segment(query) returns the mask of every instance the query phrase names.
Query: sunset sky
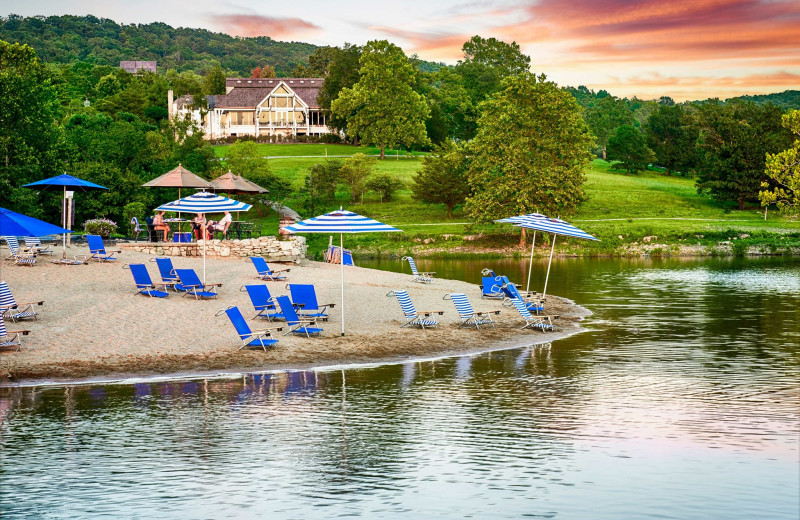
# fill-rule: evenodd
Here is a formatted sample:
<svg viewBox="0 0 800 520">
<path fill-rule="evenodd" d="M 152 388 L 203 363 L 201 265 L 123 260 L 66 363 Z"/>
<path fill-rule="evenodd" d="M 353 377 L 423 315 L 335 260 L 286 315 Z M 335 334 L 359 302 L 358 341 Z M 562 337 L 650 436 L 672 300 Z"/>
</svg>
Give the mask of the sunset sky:
<svg viewBox="0 0 800 520">
<path fill-rule="evenodd" d="M 454 64 L 461 56 L 461 44 L 474 34 L 517 42 L 531 58 L 533 72 L 543 72 L 560 85 L 585 85 L 596 90 L 605 89 L 615 95 L 651 98 L 667 95 L 677 100 L 722 97 L 800 89 L 800 0 L 645 0 L 637 1 L 617 0 L 463 1 L 441 0 L 437 2 L 416 0 L 389 2 L 359 0 L 249 1 L 173 0 L 169 2 L 150 0 L 125 1 L 109 0 L 16 0 L 2 2 L 0 14 L 38 15 L 91 14 L 124 23 L 163 22 L 175 27 L 199 27 L 241 36 L 267 35 L 277 40 L 303 41 L 321 45 L 361 44 L 372 39 L 387 39 L 427 60 Z"/>
</svg>

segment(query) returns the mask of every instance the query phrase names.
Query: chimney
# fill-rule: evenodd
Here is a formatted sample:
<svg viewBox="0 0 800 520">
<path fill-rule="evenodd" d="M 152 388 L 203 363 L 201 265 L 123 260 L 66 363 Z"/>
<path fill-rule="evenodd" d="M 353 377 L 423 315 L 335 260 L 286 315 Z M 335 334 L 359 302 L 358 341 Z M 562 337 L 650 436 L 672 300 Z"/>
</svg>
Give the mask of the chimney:
<svg viewBox="0 0 800 520">
<path fill-rule="evenodd" d="M 174 94 L 172 89 L 168 89 L 168 117 L 169 121 L 172 121 L 175 115 L 174 112 Z"/>
</svg>

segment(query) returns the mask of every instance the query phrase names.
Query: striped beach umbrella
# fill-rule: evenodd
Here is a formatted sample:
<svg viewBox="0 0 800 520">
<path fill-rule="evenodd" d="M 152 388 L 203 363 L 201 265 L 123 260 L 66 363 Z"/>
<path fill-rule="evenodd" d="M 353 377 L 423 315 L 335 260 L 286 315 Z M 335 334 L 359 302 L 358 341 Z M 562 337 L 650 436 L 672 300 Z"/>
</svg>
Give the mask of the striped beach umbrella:
<svg viewBox="0 0 800 520">
<path fill-rule="evenodd" d="M 382 232 L 400 232 L 401 230 L 367 217 L 345 210 L 341 209 L 320 216 L 304 220 L 283 228 L 289 233 L 322 233 L 331 234 L 336 233 L 340 234 L 340 247 L 343 252 L 343 234 Z M 344 336 L 344 264 L 343 259 L 340 263 L 341 277 L 341 303 L 342 307 L 341 316 L 341 335 Z"/>
<path fill-rule="evenodd" d="M 510 217 L 504 219 L 494 220 L 498 223 L 506 223 L 517 224 L 526 221 L 526 219 L 547 218 L 546 216 L 539 213 L 532 213 L 518 216 Z M 534 249 L 536 237 L 536 230 L 534 229 L 532 240 L 531 253 L 529 264 L 529 270 L 526 288 L 526 292 L 530 292 L 530 283 L 532 270 Z"/>
<path fill-rule="evenodd" d="M 169 211 L 183 213 L 203 214 L 210 213 L 235 212 L 248 211 L 253 207 L 249 204 L 231 199 L 208 192 L 198 192 L 194 194 L 160 206 L 155 210 L 160 211 Z M 203 283 L 206 283 L 206 242 L 204 239 L 203 244 Z"/>
</svg>

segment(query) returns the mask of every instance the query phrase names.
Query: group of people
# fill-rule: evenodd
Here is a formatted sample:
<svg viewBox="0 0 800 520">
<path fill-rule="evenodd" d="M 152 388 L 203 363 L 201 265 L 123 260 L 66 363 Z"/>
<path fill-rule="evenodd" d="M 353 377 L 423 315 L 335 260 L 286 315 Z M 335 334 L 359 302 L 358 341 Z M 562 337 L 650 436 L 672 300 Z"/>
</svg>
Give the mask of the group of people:
<svg viewBox="0 0 800 520">
<path fill-rule="evenodd" d="M 232 216 L 227 210 L 219 221 L 209 220 L 207 221 L 204 214 L 200 213 L 191 221 L 192 227 L 192 232 L 196 240 L 205 239 L 212 239 L 215 231 L 219 231 L 226 235 L 232 222 Z M 154 218 L 152 222 L 154 230 L 163 232 L 163 240 L 167 242 L 170 228 L 164 219 L 165 211 L 160 211 Z"/>
</svg>

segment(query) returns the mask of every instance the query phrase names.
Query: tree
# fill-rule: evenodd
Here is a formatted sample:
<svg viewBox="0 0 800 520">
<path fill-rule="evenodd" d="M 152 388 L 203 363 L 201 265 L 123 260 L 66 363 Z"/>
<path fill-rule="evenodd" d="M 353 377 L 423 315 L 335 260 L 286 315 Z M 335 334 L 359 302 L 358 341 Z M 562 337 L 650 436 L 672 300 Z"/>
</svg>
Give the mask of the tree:
<svg viewBox="0 0 800 520">
<path fill-rule="evenodd" d="M 394 192 L 404 187 L 405 185 L 402 181 L 387 173 L 381 173 L 372 176 L 368 179 L 365 186 L 367 190 L 375 191 L 380 195 L 381 203 L 385 201 L 387 202 L 391 201 L 391 197 Z"/>
<path fill-rule="evenodd" d="M 360 60 L 362 52 L 362 47 L 345 43 L 343 48 L 331 47 L 324 58 L 326 71 L 325 78 L 317 98 L 320 108 L 327 110 L 326 122 L 328 127 L 338 130 L 344 130 L 347 126 L 347 119 L 352 113 L 337 114 L 329 112 L 333 101 L 337 99 L 344 88 L 352 88 L 359 79 Z"/>
<path fill-rule="evenodd" d="M 322 163 L 318 163 L 312 166 L 305 179 L 303 191 L 305 195 L 305 209 L 312 215 L 316 215 L 319 209 L 330 207 L 335 201 L 336 189 L 341 179 L 342 162 L 338 160 L 329 160 Z"/>
<path fill-rule="evenodd" d="M 635 120 L 633 112 L 624 99 L 620 99 L 606 94 L 602 98 L 598 92 L 599 99 L 590 105 L 585 112 L 585 118 L 588 125 L 596 139 L 596 154 L 606 159 L 606 148 L 608 143 L 608 139 L 614 134 L 617 128 L 623 125 L 633 125 Z"/>
<path fill-rule="evenodd" d="M 275 69 L 273 66 L 267 64 L 262 67 L 261 66 L 257 66 L 250 71 L 251 78 L 276 78 L 277 76 Z"/>
<path fill-rule="evenodd" d="M 346 159 L 342 165 L 340 172 L 341 181 L 349 187 L 350 192 L 351 202 L 355 202 L 360 198 L 362 203 L 367 180 L 374 170 L 376 161 L 375 157 L 369 157 L 361 153 L 358 153 Z"/>
<path fill-rule="evenodd" d="M 468 162 L 464 146 L 448 141 L 436 147 L 432 154 L 423 158 L 423 166 L 421 170 L 414 178 L 411 188 L 415 199 L 427 203 L 445 205 L 447 216 L 451 218 L 454 207 L 464 202 L 470 191 L 467 178 Z"/>
<path fill-rule="evenodd" d="M 308 58 L 308 65 L 302 64 L 297 65 L 292 73 L 292 77 L 301 78 L 326 78 L 329 74 L 331 64 L 336 60 L 341 49 L 337 47 L 325 46 L 316 48 Z M 357 80 L 357 72 L 353 83 Z M 355 61 L 357 64 L 357 57 Z"/>
<path fill-rule="evenodd" d="M 269 193 L 252 196 L 247 196 L 255 202 L 262 202 L 266 205 L 273 203 L 281 204 L 291 192 L 291 183 L 287 180 L 277 176 L 271 171 L 268 160 L 263 157 L 258 144 L 251 141 L 238 141 L 230 147 L 225 158 L 226 166 L 235 174 L 240 175 L 268 190 Z"/>
<path fill-rule="evenodd" d="M 660 104 L 657 110 L 651 114 L 645 127 L 648 145 L 654 153 L 656 163 L 666 169 L 667 175 L 675 171 L 686 171 L 696 166 L 696 142 L 699 131 L 690 121 L 690 116 L 681 105 Z"/>
<path fill-rule="evenodd" d="M 759 198 L 763 206 L 775 203 L 782 212 L 793 215 L 800 215 L 800 110 L 794 110 L 782 116 L 782 123 L 795 137 L 793 144 L 787 150 L 774 154 L 768 153 L 766 157 L 766 174 L 768 180 L 762 182 Z"/>
<path fill-rule="evenodd" d="M 631 125 L 623 125 L 618 127 L 614 135 L 608 139 L 607 154 L 609 160 L 621 162 L 620 166 L 626 170 L 626 174 L 635 173 L 646 168 L 653 158 L 653 152 L 647 147 L 646 138 L 644 134 Z"/>
<path fill-rule="evenodd" d="M 781 127 L 782 109 L 771 104 L 760 106 L 750 102 L 733 101 L 725 105 L 715 102 L 709 102 L 699 107 L 697 120 L 700 130 L 698 145 L 701 155 L 701 167 L 696 184 L 699 193 L 707 192 L 718 201 L 736 201 L 739 210 L 743 210 L 746 200 L 757 200 L 762 181 L 768 181 L 765 171 L 765 158 L 767 153 L 776 153 L 788 147 L 791 142 L 790 133 Z"/>
<path fill-rule="evenodd" d="M 221 66 L 218 64 L 208 71 L 203 81 L 203 93 L 206 95 L 221 95 L 226 93 L 226 75 Z"/>
<path fill-rule="evenodd" d="M 537 76 L 529 73 L 507 78 L 502 82 L 502 90 L 481 105 L 478 132 L 467 151 L 471 159 L 468 176 L 473 192 L 466 200 L 466 210 L 477 222 L 490 222 L 495 219 L 536 211 L 553 215 L 564 215 L 572 212 L 583 198 L 584 169 L 590 162 L 589 147 L 592 143 L 592 136 L 583 119 L 580 107 L 572 95 L 546 79 L 544 75 Z"/>
<path fill-rule="evenodd" d="M 511 76 L 529 72 L 530 66 L 530 57 L 522 53 L 519 46 L 516 42 L 508 43 L 492 38 L 486 39 L 476 35 L 462 45 L 462 50 L 464 57 L 456 66 L 454 70 L 464 79 L 464 85 L 470 94 L 474 105 L 478 104 L 500 88 L 501 79 Z"/>
<path fill-rule="evenodd" d="M 426 124 L 428 135 L 433 142 L 440 143 L 449 138 L 454 139 L 468 140 L 474 137 L 476 128 L 477 110 L 468 91 L 464 86 L 463 78 L 451 69 L 443 68 L 429 75 L 429 88 L 427 94 L 427 99 L 430 107 L 431 117 Z"/>
<path fill-rule="evenodd" d="M 351 88 L 344 88 L 337 99 L 331 103 L 331 112 L 347 119 L 347 134 L 357 136 L 365 143 L 380 147 L 380 158 L 384 159 L 386 147 L 398 145 L 408 146 L 428 143 L 425 128 L 425 122 L 430 112 L 422 96 L 413 90 L 416 78 L 416 71 L 401 49 L 387 40 L 367 42 L 360 60 L 359 81 Z"/>
</svg>

